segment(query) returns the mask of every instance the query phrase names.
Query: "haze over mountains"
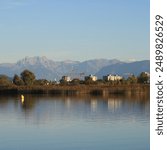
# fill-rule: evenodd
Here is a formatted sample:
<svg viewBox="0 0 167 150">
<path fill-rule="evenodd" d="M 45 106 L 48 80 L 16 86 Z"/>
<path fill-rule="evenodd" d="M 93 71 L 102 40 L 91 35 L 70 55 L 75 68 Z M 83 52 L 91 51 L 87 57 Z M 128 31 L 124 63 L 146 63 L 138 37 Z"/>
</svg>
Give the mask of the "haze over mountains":
<svg viewBox="0 0 167 150">
<path fill-rule="evenodd" d="M 6 63 L 0 64 L 0 74 L 4 74 L 10 77 L 13 77 L 15 73 L 16 74 L 20 75 L 21 72 L 25 69 L 27 69 L 35 73 L 37 79 L 45 79 L 52 80 L 56 79 L 58 80 L 64 75 L 72 76 L 74 78 L 81 78 L 86 75 L 93 74 L 97 75 L 98 78 L 102 78 L 103 75 L 112 74 L 117 74 L 122 76 L 126 76 L 130 74 L 138 75 L 142 72 L 150 72 L 150 62 L 151 61 L 147 60 L 132 62 L 127 63 L 116 59 L 110 59 L 112 60 L 106 59 L 94 59 L 81 62 L 79 61 L 54 61 L 49 59 L 45 57 L 25 57 L 25 58 L 15 63 Z"/>
</svg>

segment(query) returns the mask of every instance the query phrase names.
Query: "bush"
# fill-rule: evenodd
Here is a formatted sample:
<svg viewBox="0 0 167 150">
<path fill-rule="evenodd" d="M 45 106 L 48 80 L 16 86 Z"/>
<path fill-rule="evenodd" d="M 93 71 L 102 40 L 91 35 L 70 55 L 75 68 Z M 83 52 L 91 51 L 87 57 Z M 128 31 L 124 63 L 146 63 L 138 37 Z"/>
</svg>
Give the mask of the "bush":
<svg viewBox="0 0 167 150">
<path fill-rule="evenodd" d="M 70 83 L 70 84 L 75 85 L 79 85 L 80 84 L 80 80 L 78 79 L 73 79 Z"/>
<path fill-rule="evenodd" d="M 10 78 L 5 75 L 1 75 L 0 78 L 0 86 L 8 86 L 12 85 L 12 81 L 9 79 Z"/>
<path fill-rule="evenodd" d="M 38 79 L 40 80 L 35 80 L 34 83 L 34 85 L 49 85 L 49 81 L 48 81 L 45 79 Z"/>
</svg>

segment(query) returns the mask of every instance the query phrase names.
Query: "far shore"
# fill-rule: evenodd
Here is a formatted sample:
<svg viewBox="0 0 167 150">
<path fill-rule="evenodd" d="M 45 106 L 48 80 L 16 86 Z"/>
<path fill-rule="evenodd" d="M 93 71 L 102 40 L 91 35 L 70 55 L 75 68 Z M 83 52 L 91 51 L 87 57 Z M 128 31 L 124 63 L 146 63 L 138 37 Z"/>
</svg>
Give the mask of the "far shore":
<svg viewBox="0 0 167 150">
<path fill-rule="evenodd" d="M 129 95 L 140 94 L 149 94 L 150 92 L 150 85 L 148 84 L 133 84 L 129 85 L 52 85 L 46 86 L 48 85 L 40 86 L 12 86 L 0 87 L 0 95 L 19 94 L 44 94 L 63 95 L 83 95 L 87 94 L 92 95 L 105 96 L 115 94 Z"/>
</svg>

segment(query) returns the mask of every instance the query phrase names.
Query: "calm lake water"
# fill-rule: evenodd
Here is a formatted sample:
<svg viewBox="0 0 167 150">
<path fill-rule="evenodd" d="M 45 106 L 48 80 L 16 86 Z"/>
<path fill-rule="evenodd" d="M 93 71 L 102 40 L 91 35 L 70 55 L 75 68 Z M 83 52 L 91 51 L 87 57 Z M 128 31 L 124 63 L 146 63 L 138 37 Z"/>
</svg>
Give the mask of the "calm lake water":
<svg viewBox="0 0 167 150">
<path fill-rule="evenodd" d="M 22 104 L 18 96 L 0 96 L 0 150 L 150 150 L 149 133 L 149 113 L 150 109 L 149 104 L 149 96 L 132 96 L 134 97 L 112 96 L 107 98 L 99 97 L 93 97 L 89 96 L 85 97 L 65 97 L 43 96 L 39 96 L 25 95 L 25 100 Z"/>
</svg>

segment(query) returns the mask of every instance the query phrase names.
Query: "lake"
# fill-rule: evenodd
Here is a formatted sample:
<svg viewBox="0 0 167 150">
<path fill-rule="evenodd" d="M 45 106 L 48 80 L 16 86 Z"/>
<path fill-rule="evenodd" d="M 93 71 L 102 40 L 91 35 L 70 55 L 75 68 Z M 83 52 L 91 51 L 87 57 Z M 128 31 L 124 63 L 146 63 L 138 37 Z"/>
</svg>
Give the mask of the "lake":
<svg viewBox="0 0 167 150">
<path fill-rule="evenodd" d="M 62 97 L 35 95 L 25 95 L 25 101 L 21 102 L 19 96 L 0 96 L 0 150 L 150 150 L 150 133 L 149 129 L 150 123 L 150 107 L 149 96 L 138 95 L 136 96 L 126 96 L 114 95 L 110 97 L 83 96 L 81 97 Z"/>
</svg>

